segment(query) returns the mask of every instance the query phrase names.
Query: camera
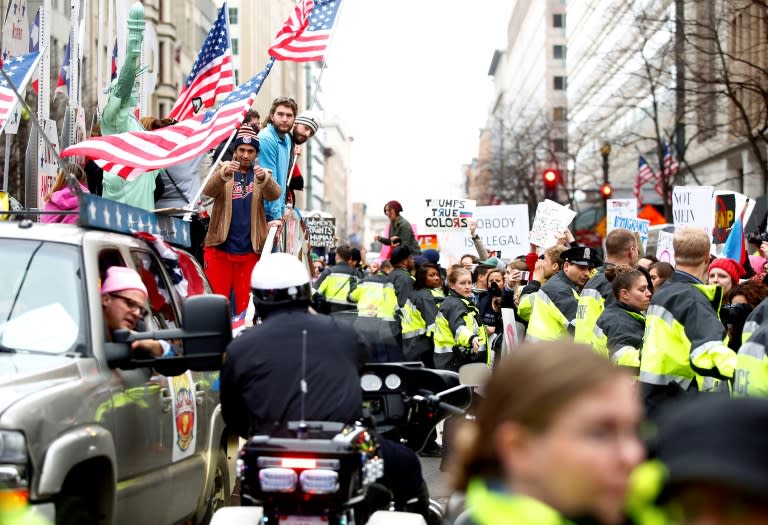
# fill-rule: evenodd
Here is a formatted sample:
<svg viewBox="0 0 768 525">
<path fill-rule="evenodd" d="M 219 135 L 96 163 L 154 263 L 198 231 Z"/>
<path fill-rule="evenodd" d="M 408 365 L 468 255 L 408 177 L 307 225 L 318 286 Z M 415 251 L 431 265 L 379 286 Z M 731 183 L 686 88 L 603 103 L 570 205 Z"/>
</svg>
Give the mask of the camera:
<svg viewBox="0 0 768 525">
<path fill-rule="evenodd" d="M 747 235 L 747 242 L 751 244 L 759 245 L 763 242 L 768 242 L 768 232 L 753 232 Z"/>
<path fill-rule="evenodd" d="M 499 287 L 498 283 L 494 282 L 493 282 L 489 284 L 488 292 L 491 297 L 502 297 L 503 293 L 502 289 Z"/>
<path fill-rule="evenodd" d="M 753 309 L 749 304 L 742 303 L 740 304 L 731 304 L 723 305 L 720 310 L 720 319 L 724 325 L 742 326 Z"/>
</svg>

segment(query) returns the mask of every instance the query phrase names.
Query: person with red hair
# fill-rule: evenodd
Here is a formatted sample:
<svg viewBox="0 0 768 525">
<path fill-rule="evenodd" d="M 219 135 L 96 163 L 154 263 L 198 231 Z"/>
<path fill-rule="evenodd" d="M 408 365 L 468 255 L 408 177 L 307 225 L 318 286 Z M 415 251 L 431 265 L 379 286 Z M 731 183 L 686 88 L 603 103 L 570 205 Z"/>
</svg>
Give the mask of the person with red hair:
<svg viewBox="0 0 768 525">
<path fill-rule="evenodd" d="M 384 205 L 384 214 L 390 219 L 389 237 L 375 236 L 375 240 L 392 247 L 403 246 L 408 247 L 412 255 L 421 255 L 421 250 L 420 245 L 416 239 L 410 224 L 401 214 L 403 210 L 402 206 L 397 200 L 391 200 Z"/>
</svg>

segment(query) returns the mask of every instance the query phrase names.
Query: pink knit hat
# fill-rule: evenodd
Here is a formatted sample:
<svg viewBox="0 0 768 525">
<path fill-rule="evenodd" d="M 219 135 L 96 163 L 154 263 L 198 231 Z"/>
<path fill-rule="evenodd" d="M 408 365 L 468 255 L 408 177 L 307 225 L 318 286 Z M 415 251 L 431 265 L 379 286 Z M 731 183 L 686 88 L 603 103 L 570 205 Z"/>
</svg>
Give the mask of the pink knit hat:
<svg viewBox="0 0 768 525">
<path fill-rule="evenodd" d="M 107 269 L 107 275 L 101 287 L 101 294 L 104 295 L 125 290 L 136 290 L 141 291 L 145 296 L 149 296 L 147 290 L 138 273 L 132 269 L 126 267 L 112 266 Z"/>
</svg>

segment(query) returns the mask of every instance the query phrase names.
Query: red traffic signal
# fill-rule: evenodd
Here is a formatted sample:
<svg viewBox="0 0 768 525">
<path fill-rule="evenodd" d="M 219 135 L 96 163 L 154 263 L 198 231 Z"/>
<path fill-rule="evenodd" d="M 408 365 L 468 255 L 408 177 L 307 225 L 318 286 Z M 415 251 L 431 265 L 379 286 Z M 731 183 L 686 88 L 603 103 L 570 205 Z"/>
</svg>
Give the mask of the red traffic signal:
<svg viewBox="0 0 768 525">
<path fill-rule="evenodd" d="M 600 186 L 599 190 L 600 196 L 605 200 L 610 199 L 612 195 L 612 188 L 610 184 L 608 183 L 604 183 Z"/>
<path fill-rule="evenodd" d="M 552 169 L 548 169 L 544 171 L 543 176 L 544 183 L 547 188 L 553 188 L 557 185 L 559 177 L 557 171 Z"/>
</svg>

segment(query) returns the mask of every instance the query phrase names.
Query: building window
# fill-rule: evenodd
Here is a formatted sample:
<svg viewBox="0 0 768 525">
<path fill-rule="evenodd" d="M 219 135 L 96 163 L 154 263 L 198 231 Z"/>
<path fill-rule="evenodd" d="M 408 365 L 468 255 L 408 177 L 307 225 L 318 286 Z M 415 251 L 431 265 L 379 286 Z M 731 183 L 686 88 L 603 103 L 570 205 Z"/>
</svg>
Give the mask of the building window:
<svg viewBox="0 0 768 525">
<path fill-rule="evenodd" d="M 230 25 L 233 25 L 238 24 L 238 8 L 234 7 L 229 7 L 228 10 L 229 21 Z"/>
<path fill-rule="evenodd" d="M 554 79 L 554 89 L 557 90 L 565 90 L 566 88 L 566 77 L 564 76 L 555 76 Z"/>
<path fill-rule="evenodd" d="M 232 50 L 233 55 L 239 55 L 239 39 L 237 38 L 231 38 L 231 42 Z"/>
<path fill-rule="evenodd" d="M 566 140 L 562 138 L 557 138 L 559 139 L 553 139 L 552 144 L 554 152 L 561 153 L 561 152 L 565 152 L 567 151 L 566 146 Z"/>
<path fill-rule="evenodd" d="M 553 27 L 558 28 L 565 28 L 565 14 L 554 14 L 553 17 Z"/>
<path fill-rule="evenodd" d="M 566 46 L 564 45 L 554 45 L 553 48 L 553 58 L 556 59 L 565 59 L 566 57 Z"/>
<path fill-rule="evenodd" d="M 565 121 L 567 116 L 566 109 L 565 107 L 557 107 L 553 108 L 553 120 L 556 121 Z"/>
<path fill-rule="evenodd" d="M 158 66 L 159 70 L 158 75 L 158 79 L 160 84 L 164 84 L 167 80 L 165 72 L 165 65 L 167 60 L 166 56 L 167 52 L 167 46 L 166 42 L 160 42 L 158 48 Z"/>
</svg>

